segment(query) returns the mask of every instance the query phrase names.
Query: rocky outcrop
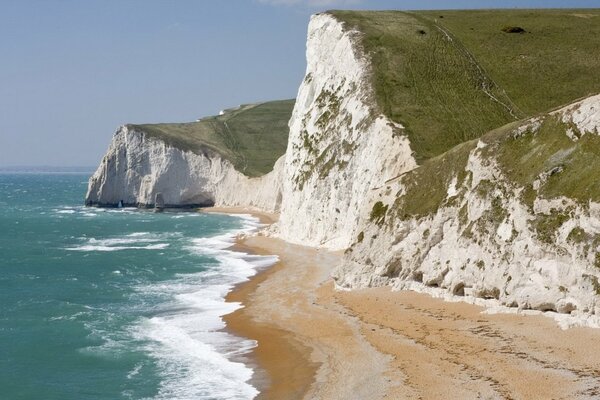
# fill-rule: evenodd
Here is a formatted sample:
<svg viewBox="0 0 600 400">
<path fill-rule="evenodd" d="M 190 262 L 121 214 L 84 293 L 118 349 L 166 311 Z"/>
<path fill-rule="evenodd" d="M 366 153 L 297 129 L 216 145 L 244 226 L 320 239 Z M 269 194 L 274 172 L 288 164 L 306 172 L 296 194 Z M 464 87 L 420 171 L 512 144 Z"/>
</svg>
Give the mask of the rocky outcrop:
<svg viewBox="0 0 600 400">
<path fill-rule="evenodd" d="M 454 296 L 469 296 L 482 299 L 493 299 L 504 306 L 577 315 L 581 321 L 598 325 L 600 312 L 600 193 L 594 183 L 600 171 L 594 164 L 600 152 L 600 96 L 594 96 L 545 116 L 535 118 L 505 131 L 487 135 L 480 140 L 466 144 L 400 178 L 389 182 L 380 190 L 363 229 L 355 238 L 334 276 L 338 285 L 347 289 L 387 285 L 397 289 L 410 289 Z"/>
<path fill-rule="evenodd" d="M 257 178 L 249 178 L 237 171 L 229 161 L 223 158 L 215 151 L 207 148 L 201 153 L 181 150 L 127 126 L 122 126 L 115 133 L 109 148 L 94 175 L 90 178 L 86 200 L 86 205 L 107 206 L 117 206 L 121 201 L 124 206 L 153 207 L 157 205 L 163 207 L 193 207 L 214 205 L 231 206 L 245 205 L 269 211 L 278 210 L 281 199 L 281 175 L 283 159 L 277 162 L 272 172 Z"/>
<path fill-rule="evenodd" d="M 349 246 L 362 219 L 361 212 L 370 198 L 370 192 L 388 180 L 416 166 L 408 140 L 403 134 L 403 127 L 394 123 L 378 112 L 375 105 L 369 65 L 357 44 L 359 32 L 346 30 L 341 22 L 327 13 L 311 17 L 307 45 L 307 65 L 306 76 L 300 87 L 290 123 L 290 133 L 284 168 L 283 197 L 278 229 L 281 237 L 289 242 L 335 249 L 343 249 Z"/>
<path fill-rule="evenodd" d="M 307 44 L 307 70 L 294 106 L 286 155 L 278 160 L 272 172 L 258 178 L 248 178 L 236 170 L 232 163 L 207 146 L 203 151 L 183 151 L 130 126 L 120 127 L 90 184 L 85 204 L 107 206 L 118 205 L 175 207 L 215 205 L 224 206 L 248 206 L 267 211 L 280 211 L 279 223 L 271 227 L 271 233 L 293 243 L 346 251 L 343 261 L 333 276 L 339 288 L 357 288 L 388 285 L 396 289 L 412 289 L 459 297 L 486 299 L 506 306 L 576 315 L 582 320 L 597 320 L 600 308 L 600 189 L 595 183 L 600 173 L 600 96 L 594 96 L 557 111 L 495 130 L 477 140 L 463 143 L 418 165 L 403 127 L 381 114 L 374 98 L 371 67 L 359 44 L 360 32 L 350 30 L 330 14 L 319 14 L 311 18 Z"/>
</svg>

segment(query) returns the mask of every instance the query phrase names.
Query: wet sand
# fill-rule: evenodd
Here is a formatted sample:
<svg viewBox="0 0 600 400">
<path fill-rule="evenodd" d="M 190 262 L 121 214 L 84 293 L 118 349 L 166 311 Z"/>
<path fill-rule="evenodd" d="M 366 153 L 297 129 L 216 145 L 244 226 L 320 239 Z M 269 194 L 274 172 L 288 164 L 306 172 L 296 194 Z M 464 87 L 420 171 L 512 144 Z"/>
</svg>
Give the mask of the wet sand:
<svg viewBox="0 0 600 400">
<path fill-rule="evenodd" d="M 201 212 L 212 213 L 235 214 L 250 214 L 259 219 L 260 223 L 268 225 L 273 223 L 277 221 L 279 217 L 277 213 L 270 213 L 256 210 L 251 208 L 241 207 L 209 207 L 205 208 L 200 208 L 199 211 Z"/>
<path fill-rule="evenodd" d="M 450 303 L 414 292 L 392 292 L 385 287 L 353 291 L 335 291 L 329 275 L 333 267 L 339 262 L 341 254 L 299 246 L 263 236 L 240 238 L 242 250 L 262 254 L 278 254 L 280 262 L 241 285 L 228 296 L 228 301 L 241 301 L 245 307 L 226 317 L 228 328 L 238 335 L 258 340 L 252 356 L 259 367 L 255 383 L 261 391 L 260 399 L 600 399 L 600 330 L 585 328 L 560 329 L 551 318 L 510 314 L 484 314 L 482 307 L 464 303 Z"/>
<path fill-rule="evenodd" d="M 296 340 L 291 332 L 279 328 L 274 324 L 255 321 L 248 307 L 258 287 L 273 274 L 280 270 L 284 266 L 280 263 L 261 272 L 249 281 L 239 286 L 227 296 L 227 301 L 242 303 L 247 307 L 224 317 L 228 330 L 238 335 L 254 339 L 258 344 L 252 355 L 258 367 L 254 378 L 253 383 L 261 392 L 259 398 L 276 399 L 301 399 L 313 381 L 318 365 L 310 360 L 310 349 Z M 258 254 L 262 254 L 258 248 L 250 249 L 239 243 L 234 246 L 236 250 Z"/>
<path fill-rule="evenodd" d="M 228 296 L 227 300 L 241 302 L 246 306 L 225 317 L 228 328 L 236 334 L 257 340 L 258 344 L 253 353 L 254 358 L 262 370 L 266 371 L 266 380 L 259 373 L 258 386 L 261 391 L 260 399 L 359 399 L 382 398 L 385 393 L 387 379 L 384 374 L 391 358 L 379 352 L 367 342 L 361 333 L 358 319 L 349 317 L 344 309 L 334 301 L 335 292 L 329 278 L 331 267 L 339 261 L 340 254 L 289 244 L 280 240 L 261 236 L 242 238 L 238 244 L 259 254 L 277 254 L 281 258 L 277 264 L 239 287 Z"/>
</svg>

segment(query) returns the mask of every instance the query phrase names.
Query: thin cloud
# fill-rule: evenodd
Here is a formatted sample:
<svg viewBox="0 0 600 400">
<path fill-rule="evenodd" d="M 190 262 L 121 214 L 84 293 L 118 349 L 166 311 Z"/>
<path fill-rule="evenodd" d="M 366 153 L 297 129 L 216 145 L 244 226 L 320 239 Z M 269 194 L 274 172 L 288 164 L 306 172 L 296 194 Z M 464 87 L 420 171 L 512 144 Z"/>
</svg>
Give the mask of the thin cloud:
<svg viewBox="0 0 600 400">
<path fill-rule="evenodd" d="M 355 5 L 361 2 L 363 0 L 258 0 L 260 3 L 275 6 L 292 6 L 303 5 L 309 7 L 324 7 L 322 8 L 337 6 L 344 6 Z"/>
</svg>

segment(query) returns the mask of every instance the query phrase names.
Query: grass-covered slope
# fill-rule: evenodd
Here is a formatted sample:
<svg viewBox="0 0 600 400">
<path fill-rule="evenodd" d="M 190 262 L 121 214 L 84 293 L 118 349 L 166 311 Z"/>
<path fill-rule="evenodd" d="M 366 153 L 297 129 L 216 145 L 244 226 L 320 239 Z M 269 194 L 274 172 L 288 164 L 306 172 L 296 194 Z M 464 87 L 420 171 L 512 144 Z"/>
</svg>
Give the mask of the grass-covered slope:
<svg viewBox="0 0 600 400">
<path fill-rule="evenodd" d="M 476 151 L 481 159 L 495 165 L 513 188 L 520 188 L 520 201 L 532 208 L 534 198 L 547 199 L 566 197 L 583 207 L 591 202 L 600 202 L 600 136 L 595 132 L 580 132 L 574 124 L 563 122 L 560 116 L 551 114 L 544 114 L 537 117 L 537 123 L 528 122 L 511 123 L 483 135 L 480 139 L 486 146 Z M 427 160 L 419 167 L 400 177 L 407 187 L 391 209 L 402 219 L 432 215 L 441 207 L 450 205 L 455 199 L 448 195 L 448 188 L 454 180 L 456 187 L 461 187 L 469 177 L 467 172 L 467 161 L 475 150 L 478 140 L 473 140 L 457 146 L 445 153 Z M 476 189 L 487 192 L 501 186 L 498 182 L 485 181 Z M 568 137 L 569 131 L 573 138 Z"/>
<path fill-rule="evenodd" d="M 207 117 L 196 122 L 186 123 L 170 123 L 135 125 L 128 126 L 144 132 L 151 137 L 158 138 L 173 146 L 183 150 L 200 153 L 207 148 L 217 152 L 232 163 L 237 170 L 248 176 L 254 177 L 263 175 L 271 171 L 276 160 L 285 153 L 289 134 L 288 124 L 295 100 L 283 100 L 241 106 L 237 108 L 226 110 L 222 115 Z"/>
<path fill-rule="evenodd" d="M 330 11 L 332 15 L 345 23 L 347 29 L 355 29 L 361 32 L 360 44 L 372 67 L 372 79 L 377 105 L 386 116 L 404 125 L 417 159 L 421 161 L 441 154 L 458 144 L 481 136 L 486 132 L 510 122 L 556 107 L 600 90 L 600 51 L 600 11 L 596 10 L 496 10 L 492 11 L 445 11 L 423 12 L 379 11 Z M 502 30 L 506 26 L 521 26 L 526 33 L 507 33 Z"/>
<path fill-rule="evenodd" d="M 421 15 L 437 20 L 437 24 L 451 31 L 454 36 L 463 43 L 494 80 L 520 108 L 525 114 L 536 114 L 583 97 L 600 92 L 600 9 L 557 9 L 555 10 L 510 10 L 496 11 L 484 10 L 429 12 L 420 12 Z M 518 34 L 506 34 L 500 29 L 507 26 L 522 27 L 526 33 Z"/>
</svg>

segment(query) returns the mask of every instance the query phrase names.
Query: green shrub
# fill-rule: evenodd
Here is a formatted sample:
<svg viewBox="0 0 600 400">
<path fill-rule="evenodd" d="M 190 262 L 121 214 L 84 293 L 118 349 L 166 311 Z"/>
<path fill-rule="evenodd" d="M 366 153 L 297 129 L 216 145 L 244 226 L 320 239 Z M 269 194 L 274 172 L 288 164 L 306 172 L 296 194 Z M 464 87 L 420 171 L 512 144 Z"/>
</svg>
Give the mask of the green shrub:
<svg viewBox="0 0 600 400">
<path fill-rule="evenodd" d="M 384 205 L 381 201 L 377 201 L 374 205 L 370 214 L 370 221 L 376 223 L 374 224 L 381 225 L 385 220 L 385 216 L 388 210 L 388 205 Z"/>
<path fill-rule="evenodd" d="M 364 232 L 362 231 L 358 234 L 357 241 L 359 243 L 361 243 L 364 239 Z"/>
<path fill-rule="evenodd" d="M 581 228 L 579 227 L 574 227 L 570 232 L 567 237 L 567 241 L 576 243 L 580 243 L 586 240 L 587 239 L 587 235 L 585 231 Z"/>
<path fill-rule="evenodd" d="M 516 26 L 506 26 L 502 28 L 502 31 L 506 33 L 525 33 L 526 31 L 522 27 Z"/>
<path fill-rule="evenodd" d="M 556 231 L 568 220 L 569 216 L 563 212 L 553 209 L 549 215 L 538 215 L 536 219 L 532 222 L 537 234 L 538 239 L 543 242 L 549 244 L 553 244 L 555 240 Z"/>
</svg>

